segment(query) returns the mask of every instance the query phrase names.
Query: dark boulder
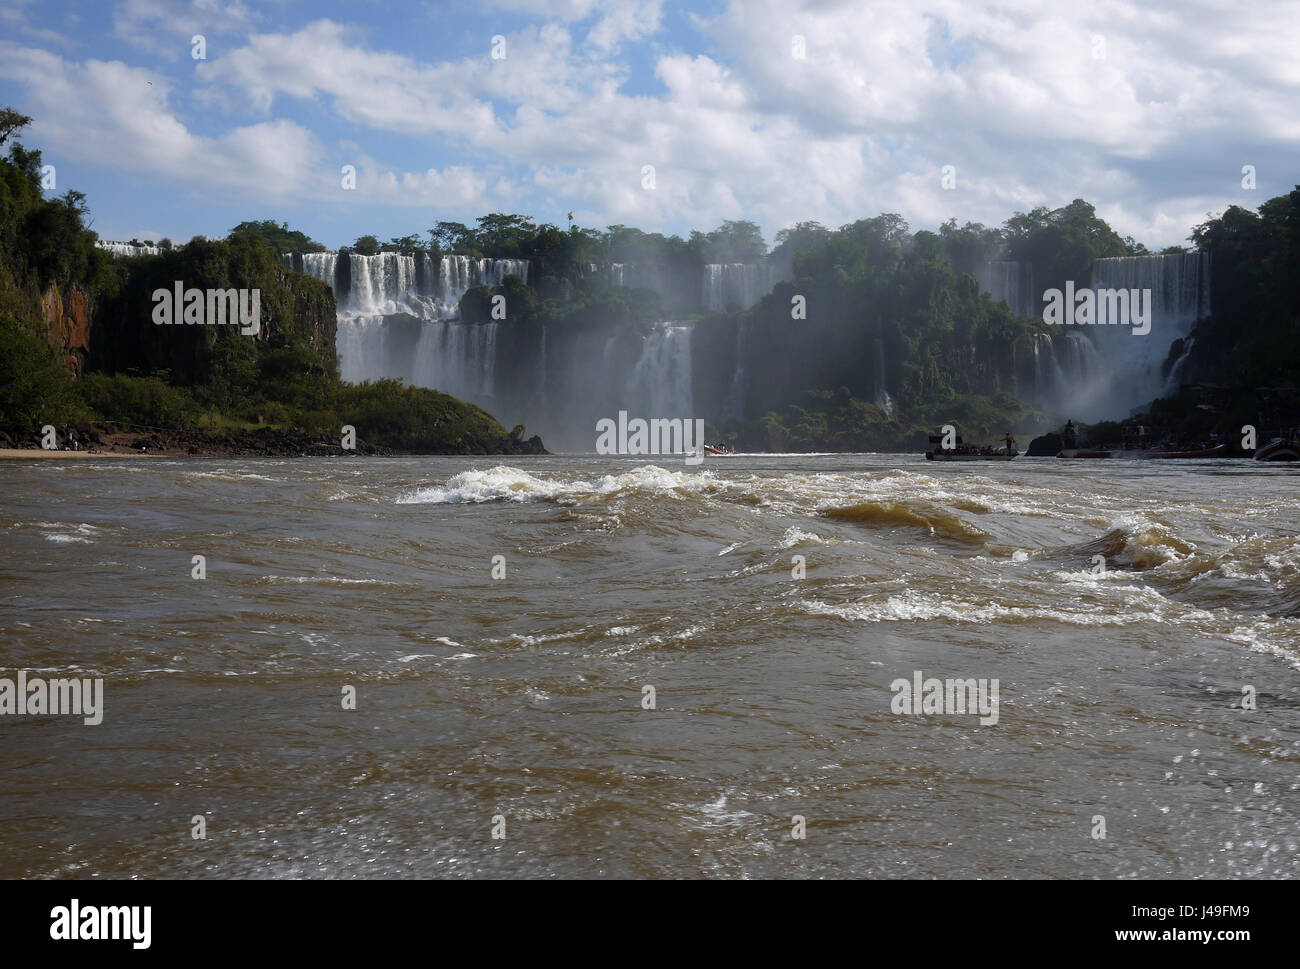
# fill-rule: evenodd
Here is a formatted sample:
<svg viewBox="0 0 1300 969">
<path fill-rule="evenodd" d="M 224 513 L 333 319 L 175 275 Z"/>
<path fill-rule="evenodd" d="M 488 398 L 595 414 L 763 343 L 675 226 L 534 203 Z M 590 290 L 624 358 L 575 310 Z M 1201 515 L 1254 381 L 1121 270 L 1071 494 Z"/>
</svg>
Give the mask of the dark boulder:
<svg viewBox="0 0 1300 969">
<path fill-rule="evenodd" d="M 1027 456 L 1042 456 L 1053 457 L 1062 450 L 1063 443 L 1061 435 L 1054 433 L 1048 433 L 1032 440 L 1027 451 Z"/>
</svg>

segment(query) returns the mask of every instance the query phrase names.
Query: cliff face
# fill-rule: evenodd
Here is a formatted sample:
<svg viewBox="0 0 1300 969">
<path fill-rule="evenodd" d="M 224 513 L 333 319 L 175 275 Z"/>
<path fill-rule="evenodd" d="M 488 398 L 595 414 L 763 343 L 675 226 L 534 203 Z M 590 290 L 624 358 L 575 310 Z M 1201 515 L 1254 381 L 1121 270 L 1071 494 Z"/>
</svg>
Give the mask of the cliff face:
<svg viewBox="0 0 1300 969">
<path fill-rule="evenodd" d="M 70 371 L 76 376 L 81 376 L 90 355 L 93 305 L 84 292 L 74 287 L 64 293 L 56 286 L 51 286 L 41 297 L 38 317 L 42 328 L 41 335 L 47 343 L 66 363 Z"/>
<path fill-rule="evenodd" d="M 204 242 L 137 262 L 119 292 L 105 301 L 91 334 L 88 369 L 109 372 L 168 370 L 175 381 L 185 385 L 205 382 L 231 359 L 252 355 L 274 337 L 297 332 L 316 350 L 334 353 L 336 334 L 335 298 L 328 285 L 285 268 L 270 254 L 259 250 L 237 249 L 228 244 Z M 255 336 L 241 334 L 236 327 L 183 324 L 155 325 L 153 292 L 160 289 L 170 293 L 178 283 L 186 290 L 256 289 L 259 294 L 259 330 Z"/>
<path fill-rule="evenodd" d="M 310 342 L 315 349 L 334 350 L 336 346 L 337 325 L 335 296 L 329 287 L 319 281 L 296 273 L 281 272 L 277 280 L 290 294 L 290 319 L 272 321 L 272 325 L 294 325 Z"/>
</svg>

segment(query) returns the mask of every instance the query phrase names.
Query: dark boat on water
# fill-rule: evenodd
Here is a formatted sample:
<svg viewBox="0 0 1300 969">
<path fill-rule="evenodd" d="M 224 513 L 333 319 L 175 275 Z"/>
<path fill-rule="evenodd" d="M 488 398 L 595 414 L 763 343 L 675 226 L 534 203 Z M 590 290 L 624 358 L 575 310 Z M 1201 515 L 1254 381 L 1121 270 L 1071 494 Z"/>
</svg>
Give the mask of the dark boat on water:
<svg viewBox="0 0 1300 969">
<path fill-rule="evenodd" d="M 1186 459 L 1230 457 L 1229 450 L 1227 444 L 1218 445 L 1200 449 L 1179 451 L 1175 450 L 1146 450 L 1138 452 L 1136 456 L 1145 459 Z"/>
<path fill-rule="evenodd" d="M 1090 449 L 1077 448 L 1063 449 L 1057 454 L 1057 458 L 1128 459 L 1196 459 L 1230 457 L 1227 445 L 1222 444 L 1206 448 L 1189 450 L 1136 449 L 1132 450 L 1114 448 Z"/>
<path fill-rule="evenodd" d="M 1062 431 L 1062 446 L 1056 457 L 1070 459 L 1195 459 L 1231 457 L 1227 444 L 1210 445 L 1206 447 L 1187 449 L 1167 445 L 1155 447 L 1145 446 L 1147 441 L 1147 429 L 1137 425 L 1135 433 L 1130 433 L 1131 428 L 1125 430 L 1122 446 L 1107 442 L 1101 447 L 1078 447 L 1078 430 L 1070 420 Z"/>
<path fill-rule="evenodd" d="M 935 446 L 925 452 L 925 459 L 939 461 L 1009 461 L 1021 453 L 1015 448 L 1014 438 L 1009 434 L 1005 438 L 1005 444 L 1000 447 L 968 445 L 963 444 L 961 437 L 957 436 L 953 448 L 943 448 L 943 437 L 938 435 L 930 435 L 929 443 Z"/>
</svg>

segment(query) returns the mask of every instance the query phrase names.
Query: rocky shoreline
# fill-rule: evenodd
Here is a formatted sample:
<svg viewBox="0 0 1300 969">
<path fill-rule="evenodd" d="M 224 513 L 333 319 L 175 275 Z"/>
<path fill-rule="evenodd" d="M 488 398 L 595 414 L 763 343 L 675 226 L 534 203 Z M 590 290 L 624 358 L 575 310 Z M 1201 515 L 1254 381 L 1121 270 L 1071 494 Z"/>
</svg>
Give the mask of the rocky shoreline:
<svg viewBox="0 0 1300 969">
<path fill-rule="evenodd" d="M 43 449 L 38 435 L 28 439 L 15 439 L 0 431 L 0 449 L 6 457 L 74 456 L 235 457 L 313 457 L 359 455 L 369 456 L 460 455 L 543 455 L 548 453 L 538 435 L 528 439 L 485 440 L 475 435 L 466 435 L 457 448 L 431 449 L 401 449 L 371 445 L 358 438 L 355 449 L 345 450 L 338 441 L 312 436 L 300 431 L 269 428 L 232 432 L 219 437 L 179 431 L 162 431 L 143 434 L 123 432 L 104 433 L 91 428 L 78 428 L 76 448 L 67 435 L 59 434 L 59 450 Z"/>
</svg>

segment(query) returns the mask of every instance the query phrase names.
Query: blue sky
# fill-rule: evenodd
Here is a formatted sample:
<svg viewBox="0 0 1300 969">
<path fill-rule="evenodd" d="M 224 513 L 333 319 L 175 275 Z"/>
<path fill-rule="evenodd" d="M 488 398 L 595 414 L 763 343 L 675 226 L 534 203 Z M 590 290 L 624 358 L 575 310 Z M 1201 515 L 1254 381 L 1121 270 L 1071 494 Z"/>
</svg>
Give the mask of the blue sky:
<svg viewBox="0 0 1300 969">
<path fill-rule="evenodd" d="M 425 2 L 225 2 L 221 0 L 0 0 L 0 100 L 37 119 L 22 139 L 56 166 L 58 186 L 86 192 L 100 236 L 112 239 L 221 235 L 243 219 L 281 219 L 334 248 L 368 231 L 383 238 L 423 232 L 441 218 L 467 222 L 489 211 L 517 211 L 563 225 L 570 210 L 582 225 L 626 224 L 680 234 L 741 217 L 759 222 L 767 236 L 800 219 L 833 226 L 890 210 L 919 229 L 952 218 L 998 224 L 1014 211 L 1086 198 L 1119 230 L 1153 246 L 1183 243 L 1190 227 L 1233 203 L 1251 207 L 1300 183 L 1300 7 L 1290 2 L 1259 3 L 1249 10 L 1201 2 L 1064 4 L 1026 0 L 975 4 L 958 0 L 756 0 L 682 4 L 648 0 Z M 357 168 L 356 189 L 341 186 L 343 165 Z M 204 36 L 206 58 L 192 58 L 193 35 Z M 956 168 L 956 188 L 942 185 L 944 165 Z M 1255 167 L 1255 189 L 1241 185 L 1245 165 Z M 497 36 L 504 38 L 504 57 L 491 57 Z"/>
</svg>

